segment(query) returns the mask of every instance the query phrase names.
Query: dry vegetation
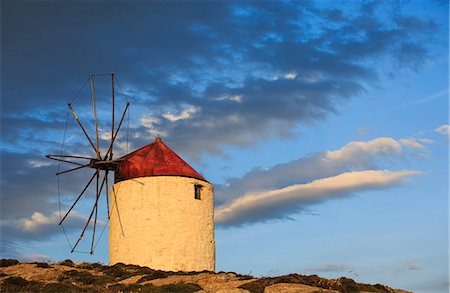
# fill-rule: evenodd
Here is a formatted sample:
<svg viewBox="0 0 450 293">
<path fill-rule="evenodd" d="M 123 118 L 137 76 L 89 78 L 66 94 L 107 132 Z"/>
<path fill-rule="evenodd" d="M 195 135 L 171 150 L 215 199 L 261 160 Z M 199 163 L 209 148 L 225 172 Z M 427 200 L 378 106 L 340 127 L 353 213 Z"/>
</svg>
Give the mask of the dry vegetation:
<svg viewBox="0 0 450 293">
<path fill-rule="evenodd" d="M 42 262 L 28 263 L 20 263 L 16 260 L 0 259 L 0 292 L 7 292 L 141 292 L 249 292 L 256 293 L 295 292 L 383 292 L 390 293 L 407 291 L 395 290 L 383 285 L 360 284 L 348 278 L 330 279 L 321 278 L 315 275 L 309 276 L 294 274 L 284 276 L 267 278 L 255 278 L 251 276 L 222 272 L 216 273 L 207 271 L 201 272 L 171 272 L 156 270 L 135 265 L 116 264 L 112 266 L 107 266 L 97 263 L 75 263 L 70 260 L 50 264 Z"/>
</svg>

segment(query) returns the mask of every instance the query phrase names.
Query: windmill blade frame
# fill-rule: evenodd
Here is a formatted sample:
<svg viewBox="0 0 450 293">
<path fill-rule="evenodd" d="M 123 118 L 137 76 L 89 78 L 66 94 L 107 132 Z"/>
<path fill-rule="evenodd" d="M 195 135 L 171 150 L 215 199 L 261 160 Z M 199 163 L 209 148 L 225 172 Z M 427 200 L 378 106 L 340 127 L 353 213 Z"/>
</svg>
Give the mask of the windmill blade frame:
<svg viewBox="0 0 450 293">
<path fill-rule="evenodd" d="M 87 229 L 92 222 L 92 239 L 90 245 L 90 249 L 88 253 L 93 254 L 95 247 L 96 227 L 98 223 L 99 209 L 99 201 L 102 194 L 103 188 L 105 188 L 105 197 L 108 220 L 105 225 L 105 229 L 110 217 L 109 204 L 109 187 L 108 176 L 110 171 L 117 171 L 119 162 L 114 160 L 113 155 L 114 145 L 121 129 L 130 104 L 122 89 L 126 103 L 120 120 L 116 128 L 115 121 L 115 83 L 116 77 L 114 73 L 111 73 L 111 136 L 106 153 L 102 156 L 100 150 L 99 127 L 99 118 L 97 114 L 97 103 L 95 95 L 95 85 L 94 80 L 95 74 L 91 73 L 78 94 L 68 105 L 68 114 L 60 154 L 54 154 L 46 155 L 47 158 L 58 162 L 58 170 L 56 174 L 58 177 L 58 195 L 60 203 L 60 220 L 59 224 L 62 228 L 67 237 L 68 237 L 64 227 L 65 222 L 74 209 L 92 185 L 92 183 L 96 178 L 96 183 L 94 188 L 95 200 L 89 215 L 77 240 L 72 247 L 68 238 L 67 239 L 72 252 L 82 252 L 75 250 L 84 236 Z M 61 207 L 61 201 L 59 176 L 88 168 L 96 170 L 81 191 L 72 203 L 69 209 L 62 216 Z M 95 157 L 67 154 L 63 154 L 66 136 L 67 124 L 69 121 L 70 111 L 88 143 L 95 152 Z M 95 128 L 95 144 L 89 135 L 87 129 L 80 119 L 74 108 L 73 103 L 82 93 L 88 82 L 90 82 L 91 93 L 90 94 L 92 105 Z M 61 163 L 75 165 L 76 167 L 61 171 L 59 170 Z M 85 163 L 79 160 L 90 160 Z M 128 147 L 128 131 L 127 133 L 127 149 Z M 99 237 L 103 234 L 103 230 Z"/>
</svg>

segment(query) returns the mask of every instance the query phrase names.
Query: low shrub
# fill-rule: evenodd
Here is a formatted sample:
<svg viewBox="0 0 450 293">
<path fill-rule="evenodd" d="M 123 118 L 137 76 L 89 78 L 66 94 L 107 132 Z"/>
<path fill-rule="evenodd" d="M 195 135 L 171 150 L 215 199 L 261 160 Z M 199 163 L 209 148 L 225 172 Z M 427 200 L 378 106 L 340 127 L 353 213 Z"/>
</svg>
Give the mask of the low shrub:
<svg viewBox="0 0 450 293">
<path fill-rule="evenodd" d="M 120 292 L 126 293 L 131 292 L 155 292 L 152 290 L 154 286 L 150 284 L 149 285 L 151 286 L 144 285 L 146 286 L 143 286 L 139 284 L 115 284 L 110 286 L 104 291 L 111 292 L 115 292 L 113 293 Z M 146 288 L 149 290 L 144 291 L 141 289 Z"/>
<path fill-rule="evenodd" d="M 105 266 L 99 263 L 94 263 L 84 262 L 76 266 L 79 268 L 86 269 L 93 269 L 95 270 L 102 269 L 107 266 Z"/>
<path fill-rule="evenodd" d="M 137 282 L 137 283 L 141 283 L 143 282 L 152 280 L 161 278 L 165 278 L 169 276 L 170 274 L 170 273 L 158 270 L 156 271 L 148 272 L 145 276 L 141 277 Z"/>
<path fill-rule="evenodd" d="M 18 260 L 14 259 L 0 259 L 0 267 L 6 267 L 18 264 L 19 262 Z"/>
<path fill-rule="evenodd" d="M 100 269 L 104 274 L 108 275 L 116 279 L 117 280 L 122 280 L 133 276 L 140 275 L 154 274 L 156 271 L 151 269 L 147 267 L 143 267 L 136 265 L 126 265 L 122 263 L 117 263 L 117 264 L 107 267 L 109 266 L 104 266 Z"/>
<path fill-rule="evenodd" d="M 238 274 L 235 276 L 239 279 L 237 280 L 247 280 L 254 279 L 255 277 L 251 275 L 246 275 Z"/>
<path fill-rule="evenodd" d="M 75 263 L 71 260 L 69 259 L 67 259 L 58 263 L 57 264 L 71 267 L 75 267 Z"/>
<path fill-rule="evenodd" d="M 48 283 L 42 287 L 42 292 L 51 293 L 63 293 L 61 292 L 68 293 L 78 293 L 83 291 L 82 289 L 73 284 L 65 283 Z"/>
<path fill-rule="evenodd" d="M 169 271 L 167 272 L 171 274 L 172 275 L 196 275 L 204 273 L 215 274 L 215 272 L 214 271 L 204 270 L 202 271 L 187 271 L 189 272 L 183 271 L 179 271 L 175 272 Z"/>
<path fill-rule="evenodd" d="M 41 287 L 42 287 L 42 283 L 34 281 L 28 281 L 20 277 L 10 277 L 8 278 L 7 278 L 0 284 L 1 292 L 7 293 L 12 292 L 39 292 Z"/>
<path fill-rule="evenodd" d="M 264 292 L 264 288 L 266 287 L 275 284 L 269 279 L 258 279 L 258 280 L 244 284 L 238 287 L 239 288 L 247 290 L 251 292 L 252 293 L 262 293 Z"/>
<path fill-rule="evenodd" d="M 384 286 L 380 285 L 360 284 L 351 279 L 343 277 L 336 280 L 330 280 L 322 278 L 316 275 L 307 276 L 296 274 L 292 274 L 283 276 L 270 278 L 261 278 L 251 282 L 241 285 L 240 288 L 250 291 L 252 293 L 263 293 L 265 287 L 275 284 L 282 283 L 293 283 L 306 285 L 331 290 L 336 290 L 345 293 L 351 293 L 364 291 L 365 292 L 371 292 L 390 293 L 393 291 Z"/>
<path fill-rule="evenodd" d="M 105 291 L 110 292 L 115 292 L 113 293 L 120 292 L 126 293 L 137 292 L 141 292 L 164 293 L 178 293 L 176 292 L 190 293 L 198 291 L 203 289 L 199 285 L 191 283 L 182 283 L 178 284 L 172 284 L 161 286 L 155 286 L 151 284 L 147 284 L 143 285 L 139 284 L 115 284 L 106 288 Z"/>
<path fill-rule="evenodd" d="M 111 277 L 107 276 L 99 276 L 93 275 L 90 273 L 86 271 L 70 270 L 71 271 L 66 271 L 61 274 L 58 278 L 59 283 L 60 282 L 71 283 L 78 283 L 86 285 L 94 285 L 105 284 L 110 283 L 115 281 Z"/>
<path fill-rule="evenodd" d="M 30 282 L 20 277 L 8 277 L 10 278 L 5 279 L 3 283 L 4 284 L 6 284 L 14 286 L 20 286 L 24 287 Z"/>
<path fill-rule="evenodd" d="M 157 287 L 160 291 L 158 292 L 168 292 L 172 293 L 179 292 L 187 293 L 196 292 L 203 289 L 198 284 L 192 283 L 181 283 L 177 284 L 171 284 L 163 286 Z"/>
<path fill-rule="evenodd" d="M 114 265 L 107 267 L 103 269 L 102 270 L 103 273 L 112 277 L 116 279 L 125 279 L 134 275 L 128 271 L 126 267 L 127 266 L 122 263 L 118 263 Z"/>
<path fill-rule="evenodd" d="M 54 268 L 48 264 L 49 263 L 43 262 L 37 262 L 36 265 L 36 267 L 41 268 Z"/>
</svg>

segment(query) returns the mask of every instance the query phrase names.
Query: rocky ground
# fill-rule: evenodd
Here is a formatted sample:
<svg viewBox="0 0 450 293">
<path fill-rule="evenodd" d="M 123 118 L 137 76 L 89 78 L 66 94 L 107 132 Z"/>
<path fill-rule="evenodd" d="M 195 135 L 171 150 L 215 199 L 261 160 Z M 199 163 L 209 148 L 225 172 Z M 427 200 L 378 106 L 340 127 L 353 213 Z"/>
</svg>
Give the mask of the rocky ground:
<svg viewBox="0 0 450 293">
<path fill-rule="evenodd" d="M 257 278 L 247 275 L 243 275 L 227 272 L 171 272 L 153 270 L 147 267 L 119 264 L 108 266 L 96 263 L 74 263 L 69 260 L 58 263 L 20 263 L 16 260 L 2 259 L 0 263 L 0 292 L 134 292 L 209 292 L 232 293 L 237 292 L 274 293 L 283 292 L 287 293 L 300 292 L 310 293 L 323 292 L 390 292 L 407 293 L 407 291 L 395 289 L 382 285 L 373 285 L 357 283 L 351 279 L 342 277 L 338 279 L 325 279 L 315 275 L 307 276 L 296 274 L 266 278 Z"/>
</svg>

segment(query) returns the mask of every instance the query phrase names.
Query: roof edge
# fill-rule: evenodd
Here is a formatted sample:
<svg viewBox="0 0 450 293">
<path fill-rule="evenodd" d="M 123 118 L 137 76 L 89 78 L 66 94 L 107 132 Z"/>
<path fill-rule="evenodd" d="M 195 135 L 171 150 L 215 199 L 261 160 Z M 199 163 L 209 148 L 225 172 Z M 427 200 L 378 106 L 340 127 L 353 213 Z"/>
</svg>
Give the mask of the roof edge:
<svg viewBox="0 0 450 293">
<path fill-rule="evenodd" d="M 179 175 L 150 175 L 152 176 L 147 175 L 145 176 L 141 176 L 130 178 L 125 179 L 117 181 L 114 182 L 114 184 L 125 181 L 138 179 L 141 178 L 158 177 L 180 177 L 194 179 L 205 182 L 211 185 L 213 184 L 205 179 L 201 179 L 196 177 L 191 176 Z"/>
</svg>

